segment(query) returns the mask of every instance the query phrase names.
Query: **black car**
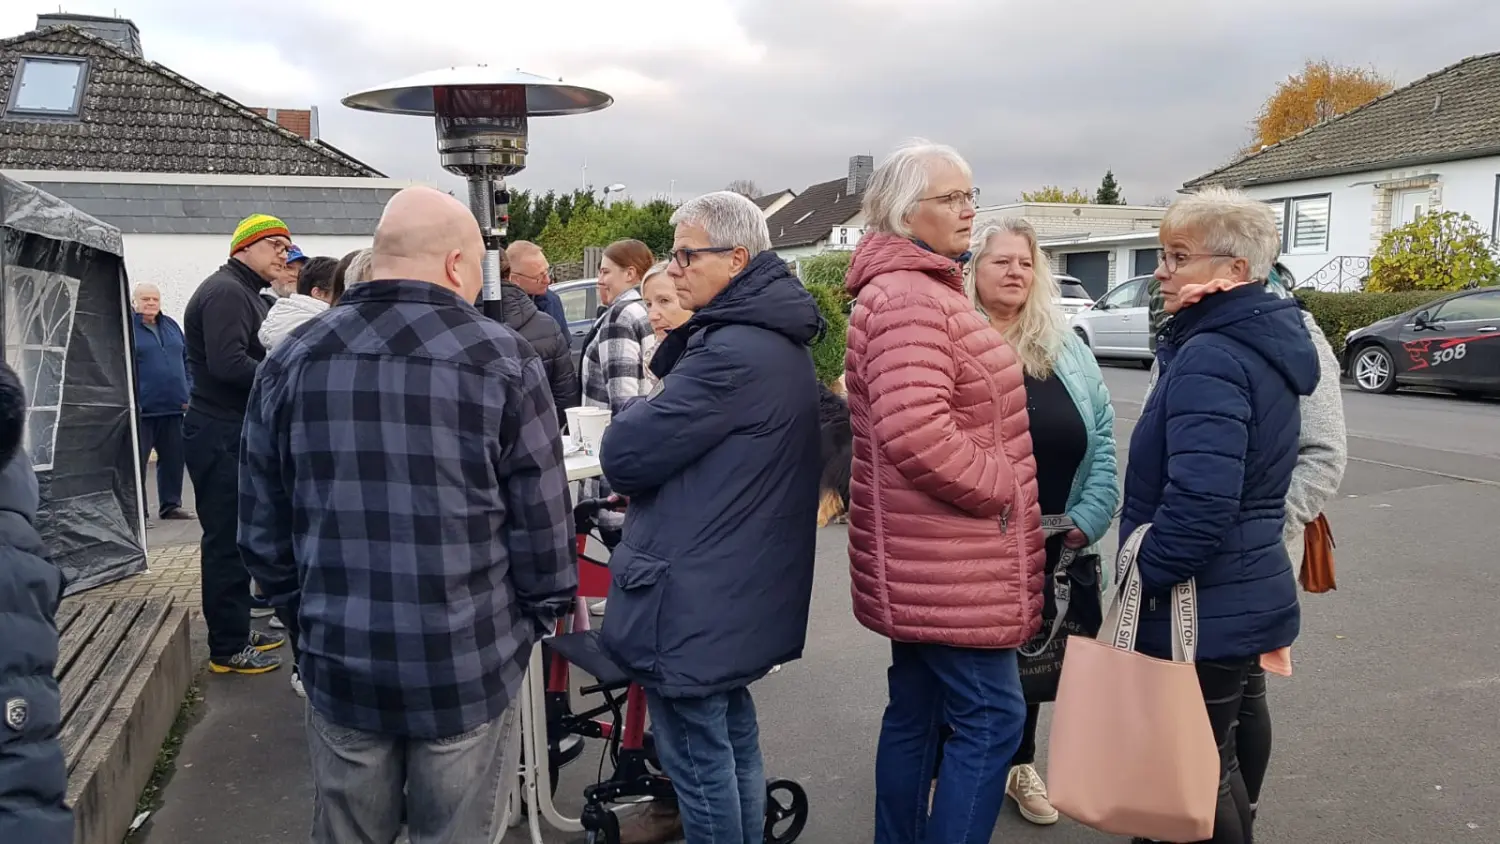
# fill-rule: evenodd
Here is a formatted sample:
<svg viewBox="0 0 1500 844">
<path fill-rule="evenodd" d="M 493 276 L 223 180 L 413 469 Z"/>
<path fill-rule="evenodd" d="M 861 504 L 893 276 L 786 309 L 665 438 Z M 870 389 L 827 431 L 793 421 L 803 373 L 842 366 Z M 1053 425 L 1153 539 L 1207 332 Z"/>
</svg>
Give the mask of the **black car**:
<svg viewBox="0 0 1500 844">
<path fill-rule="evenodd" d="M 1464 394 L 1500 393 L 1500 286 L 1458 292 L 1397 316 L 1393 316 L 1347 334 L 1343 359 L 1344 370 L 1364 392 L 1388 393 L 1402 386 L 1438 387 Z"/>
</svg>

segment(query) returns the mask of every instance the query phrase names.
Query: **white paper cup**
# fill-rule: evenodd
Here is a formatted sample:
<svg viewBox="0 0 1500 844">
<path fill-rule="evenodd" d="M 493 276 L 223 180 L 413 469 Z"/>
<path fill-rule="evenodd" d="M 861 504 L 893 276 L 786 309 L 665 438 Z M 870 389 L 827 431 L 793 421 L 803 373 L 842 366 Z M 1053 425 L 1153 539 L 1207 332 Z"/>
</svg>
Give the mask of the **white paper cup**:
<svg viewBox="0 0 1500 844">
<path fill-rule="evenodd" d="M 602 436 L 612 417 L 611 411 L 601 408 L 589 407 L 579 407 L 566 409 L 569 432 L 574 442 L 580 444 L 588 454 L 597 454 L 602 441 Z"/>
</svg>

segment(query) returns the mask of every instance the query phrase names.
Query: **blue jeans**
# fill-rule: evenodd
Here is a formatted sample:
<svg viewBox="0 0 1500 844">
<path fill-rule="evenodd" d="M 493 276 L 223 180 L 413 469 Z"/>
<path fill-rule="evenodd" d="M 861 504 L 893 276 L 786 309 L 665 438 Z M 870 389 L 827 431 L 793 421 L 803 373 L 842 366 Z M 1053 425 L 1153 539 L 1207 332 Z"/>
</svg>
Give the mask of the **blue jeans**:
<svg viewBox="0 0 1500 844">
<path fill-rule="evenodd" d="M 988 844 L 1004 800 L 1007 773 L 1022 736 L 1026 715 L 1015 651 L 970 649 L 892 642 L 892 664 L 888 671 L 889 702 L 885 711 L 876 759 L 876 844 Z M 930 817 L 928 807 L 932 771 L 940 740 L 938 731 L 945 722 L 955 730 L 945 747 Z"/>
<path fill-rule="evenodd" d="M 764 837 L 766 789 L 755 708 L 748 688 L 702 698 L 666 698 L 648 690 L 647 699 L 655 747 L 665 773 L 673 780 L 687 844 L 761 844 Z"/>
</svg>

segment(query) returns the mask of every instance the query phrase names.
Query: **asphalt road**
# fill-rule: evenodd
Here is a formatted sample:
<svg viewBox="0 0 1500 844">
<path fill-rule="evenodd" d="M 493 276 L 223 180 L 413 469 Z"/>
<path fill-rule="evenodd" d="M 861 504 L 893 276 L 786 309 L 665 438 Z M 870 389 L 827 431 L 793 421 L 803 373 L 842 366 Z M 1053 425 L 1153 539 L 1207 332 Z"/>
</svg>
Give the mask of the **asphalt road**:
<svg viewBox="0 0 1500 844">
<path fill-rule="evenodd" d="M 1317 844 L 1500 842 L 1500 584 L 1496 547 L 1500 532 L 1500 404 L 1425 396 L 1369 396 L 1345 391 L 1352 457 L 1340 497 L 1326 510 L 1336 537 L 1340 589 L 1329 595 L 1307 597 L 1292 679 L 1272 678 L 1276 748 L 1257 826 L 1257 841 Z M 870 841 L 874 750 L 884 699 L 888 644 L 856 625 L 850 613 L 845 531 L 831 526 L 820 534 L 816 589 L 806 657 L 755 686 L 768 774 L 799 779 L 811 793 L 812 815 L 801 841 L 818 844 Z M 189 733 L 165 802 L 145 837 L 151 844 L 230 844 L 305 840 L 311 795 L 299 704 L 281 678 L 207 678 L 203 720 Z M 1065 821 L 1052 828 L 1030 827 L 1008 806 L 992 840 L 1067 844 L 1116 840 Z M 1122 459 L 1147 375 L 1140 370 L 1110 368 L 1105 372 L 1118 409 Z M 596 772 L 597 754 L 570 767 L 558 802 L 576 811 L 578 790 Z"/>
</svg>

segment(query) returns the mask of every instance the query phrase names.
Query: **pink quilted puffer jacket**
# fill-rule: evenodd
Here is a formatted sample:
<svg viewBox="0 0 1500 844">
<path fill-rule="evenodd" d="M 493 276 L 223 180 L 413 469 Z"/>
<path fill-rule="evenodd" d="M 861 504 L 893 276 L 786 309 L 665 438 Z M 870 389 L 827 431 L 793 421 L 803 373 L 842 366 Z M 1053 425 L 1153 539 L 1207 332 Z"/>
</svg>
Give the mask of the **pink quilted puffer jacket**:
<svg viewBox="0 0 1500 844">
<path fill-rule="evenodd" d="M 846 280 L 856 298 L 849 325 L 845 374 L 854 440 L 849 528 L 854 613 L 863 626 L 894 640 L 975 648 L 1013 648 L 1022 645 L 1040 628 L 1045 554 L 1022 367 L 1004 339 L 978 314 L 964 292 L 960 265 L 895 235 L 873 234 L 861 239 Z"/>
</svg>

